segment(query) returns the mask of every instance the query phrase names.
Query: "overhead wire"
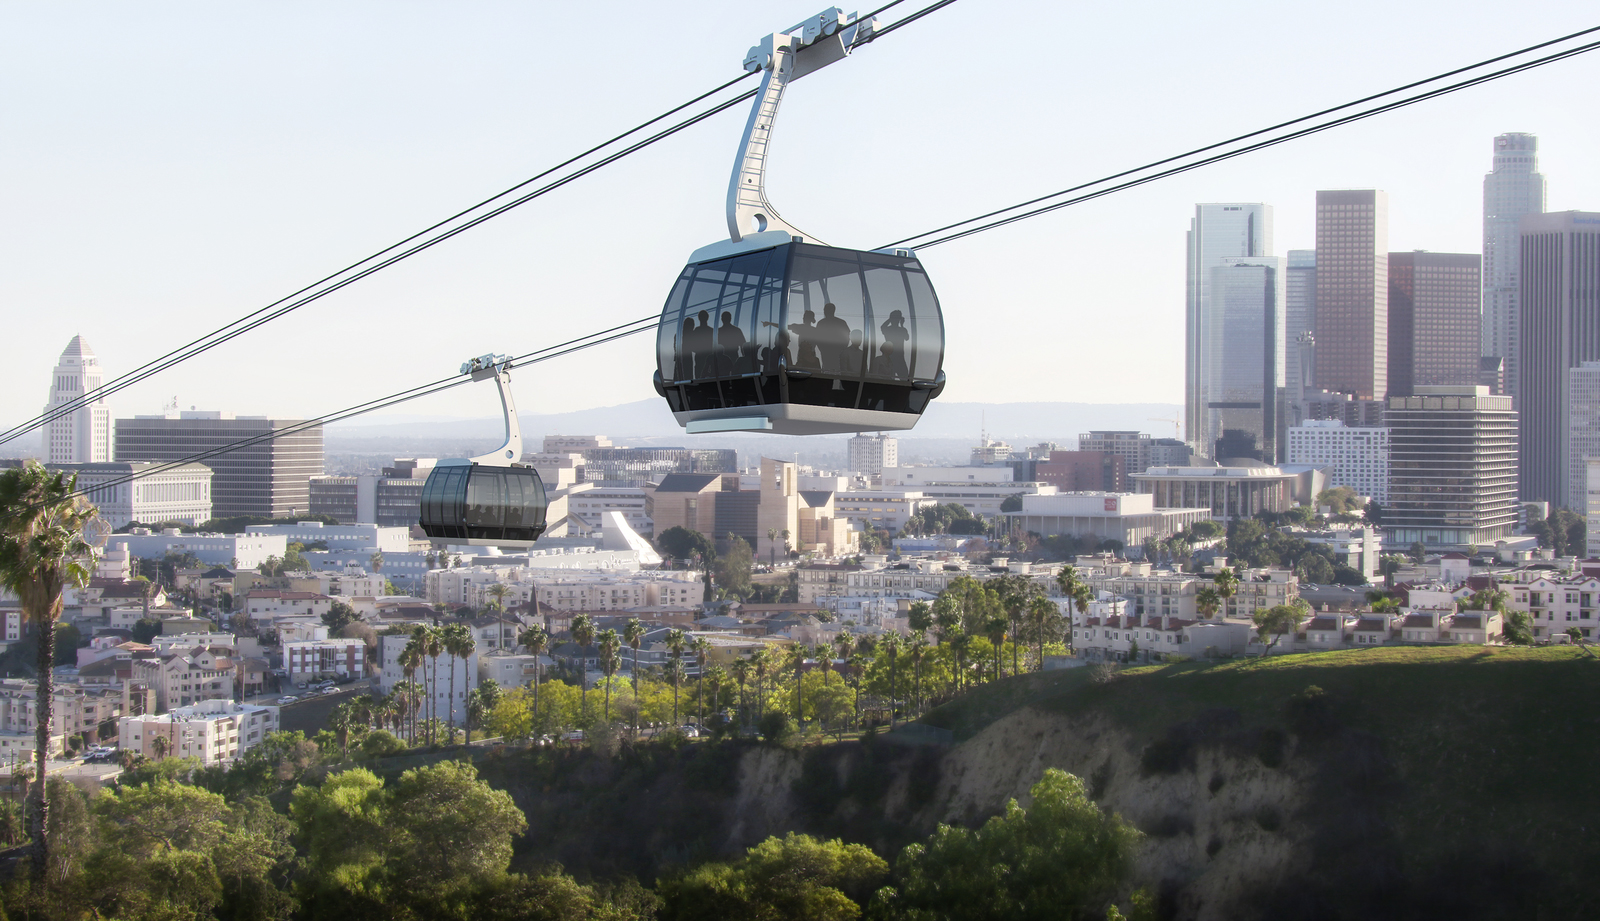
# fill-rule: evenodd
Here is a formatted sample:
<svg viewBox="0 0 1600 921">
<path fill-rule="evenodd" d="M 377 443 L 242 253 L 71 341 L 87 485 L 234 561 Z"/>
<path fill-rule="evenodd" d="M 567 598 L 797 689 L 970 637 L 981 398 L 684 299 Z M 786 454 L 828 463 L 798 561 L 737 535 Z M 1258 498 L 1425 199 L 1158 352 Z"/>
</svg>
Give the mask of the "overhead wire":
<svg viewBox="0 0 1600 921">
<path fill-rule="evenodd" d="M 939 237 L 943 233 L 981 221 L 1140 173 L 1335 113 L 1556 45 L 1600 30 L 1599 26 L 1588 28 L 1299 117 L 1109 175 L 894 241 L 879 248 L 904 247 L 923 249 L 1096 198 L 1333 128 L 1594 50 L 1600 42 L 1589 43 L 1483 75 L 1306 128 L 1118 184 L 1085 195 Z"/>
<path fill-rule="evenodd" d="M 386 259 L 382 257 L 620 141 L 729 88 L 758 73 L 754 70 L 740 75 L 630 129 L 565 160 L 505 190 L 464 209 L 370 255 L 127 372 L 0 433 L 0 444 L 22 436 L 104 397 L 114 394 L 407 258 L 627 156 L 753 97 L 754 91 L 735 96 L 656 135 L 444 233 Z M 852 44 L 852 48 L 871 42 L 956 1 L 939 1 Z M 869 19 L 906 1 L 893 0 L 860 18 Z"/>
<path fill-rule="evenodd" d="M 95 401 L 133 385 L 401 261 L 639 151 L 752 97 L 753 91 L 735 96 L 638 142 L 428 239 L 422 238 L 529 185 L 555 173 L 752 76 L 747 72 L 499 193 L 462 210 L 259 309 L 245 315 L 43 413 L 0 433 L 0 443 L 13 440 Z M 395 253 L 399 249 L 421 239 L 420 243 Z"/>
<path fill-rule="evenodd" d="M 237 441 L 175 460 L 160 463 L 150 468 L 79 490 L 77 495 L 83 495 L 154 475 L 188 463 L 194 463 L 317 426 L 353 417 L 448 390 L 467 382 L 471 379 L 458 376 L 414 387 L 310 419 L 298 421 L 294 425 Z M 419 251 L 499 214 L 551 189 L 558 187 L 621 157 L 664 138 L 756 95 L 754 90 L 734 97 L 655 135 L 543 188 L 476 218 L 470 223 L 452 229 L 440 237 L 427 241 L 415 248 Z M 534 364 L 653 330 L 658 318 L 652 315 L 553 346 L 539 349 L 511 359 L 512 368 Z M 406 251 L 339 283 L 327 290 L 318 292 L 306 298 L 305 302 L 321 297 L 412 253 Z M 873 35 L 877 37 L 952 4 L 956 0 L 938 0 L 933 4 Z M 759 71 L 754 71 L 740 76 L 642 125 L 646 126 L 733 85 Z M 502 193 L 433 226 L 439 227 L 488 203 L 499 199 L 506 193 Z M 905 0 L 893 1 L 868 14 L 869 18 L 898 5 Z M 230 338 L 274 317 L 276 314 L 229 334 Z M 14 437 L 10 432 L 0 433 L 0 443 Z M 429 231 L 424 230 L 407 239 L 413 241 Z M 402 241 L 382 251 L 388 252 L 407 242 Z M 637 132 L 637 128 L 618 136 L 624 137 Z M 535 180 L 529 180 L 512 189 L 520 188 Z M 192 356 L 186 356 L 171 362 L 168 366 Z M 156 373 L 163 368 L 155 368 L 150 374 Z M 600 149 L 602 144 L 587 153 Z M 310 290 L 314 285 L 301 290 Z"/>
</svg>

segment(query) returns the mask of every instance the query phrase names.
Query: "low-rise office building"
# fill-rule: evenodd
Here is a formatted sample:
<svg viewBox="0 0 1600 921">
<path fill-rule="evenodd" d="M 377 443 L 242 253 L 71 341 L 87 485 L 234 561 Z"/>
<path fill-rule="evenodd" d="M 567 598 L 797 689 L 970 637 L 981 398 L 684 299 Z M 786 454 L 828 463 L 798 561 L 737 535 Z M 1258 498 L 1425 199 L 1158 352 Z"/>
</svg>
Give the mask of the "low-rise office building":
<svg viewBox="0 0 1600 921">
<path fill-rule="evenodd" d="M 166 714 L 146 714 L 119 719 L 118 738 L 119 749 L 155 760 L 165 757 L 195 758 L 204 766 L 237 761 L 279 727 L 279 709 L 274 706 L 244 704 L 226 700 L 210 700 L 190 706 L 180 707 Z"/>
</svg>

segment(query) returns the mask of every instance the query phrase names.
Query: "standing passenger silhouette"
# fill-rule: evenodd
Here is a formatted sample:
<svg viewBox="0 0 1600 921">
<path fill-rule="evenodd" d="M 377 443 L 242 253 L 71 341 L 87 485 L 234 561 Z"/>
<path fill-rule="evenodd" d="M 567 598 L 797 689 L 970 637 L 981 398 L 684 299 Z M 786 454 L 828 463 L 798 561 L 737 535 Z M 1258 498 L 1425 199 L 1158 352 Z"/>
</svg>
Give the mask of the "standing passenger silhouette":
<svg viewBox="0 0 1600 921">
<path fill-rule="evenodd" d="M 686 343 L 694 361 L 694 378 L 698 380 L 715 377 L 714 360 L 715 347 L 714 338 L 714 331 L 710 323 L 710 317 L 708 311 L 702 310 L 697 313 L 699 325 L 694 329 L 692 335 L 686 338 Z"/>
<path fill-rule="evenodd" d="M 721 325 L 716 332 L 717 360 L 717 376 L 728 376 L 734 373 L 734 368 L 739 358 L 741 350 L 747 341 L 742 331 L 733 323 L 732 312 L 724 311 L 721 315 Z"/>
<path fill-rule="evenodd" d="M 794 334 L 794 341 L 796 345 L 796 352 L 791 366 L 797 368 L 820 370 L 821 366 L 817 356 L 815 315 L 814 311 L 806 310 L 803 315 L 803 322 L 787 325 L 787 330 Z M 769 321 L 763 321 L 763 325 L 776 327 L 780 325 Z"/>
<path fill-rule="evenodd" d="M 835 316 L 836 306 L 827 302 L 824 306 L 824 318 L 816 323 L 814 336 L 820 353 L 821 367 L 827 374 L 840 374 L 840 361 L 849 341 L 851 331 L 848 322 Z"/>
<path fill-rule="evenodd" d="M 904 318 L 901 310 L 893 310 L 889 317 L 880 327 L 885 343 L 885 353 L 888 358 L 888 374 L 896 379 L 910 378 L 905 352 L 910 335 L 904 324 Z"/>
</svg>

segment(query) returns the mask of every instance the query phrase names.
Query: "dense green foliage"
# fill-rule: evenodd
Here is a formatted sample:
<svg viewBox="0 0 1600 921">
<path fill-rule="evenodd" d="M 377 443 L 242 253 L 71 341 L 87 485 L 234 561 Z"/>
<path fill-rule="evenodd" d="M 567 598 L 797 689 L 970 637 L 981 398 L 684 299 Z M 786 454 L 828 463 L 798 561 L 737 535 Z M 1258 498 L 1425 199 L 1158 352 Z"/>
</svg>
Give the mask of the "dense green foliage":
<svg viewBox="0 0 1600 921">
<path fill-rule="evenodd" d="M 1031 790 L 1032 804 L 1025 810 L 1012 799 L 1004 812 L 976 830 L 942 824 L 928 843 L 908 845 L 896 865 L 895 885 L 879 892 L 876 901 L 882 917 L 910 921 L 1065 921 L 1104 917 L 1127 877 L 1139 832 L 1117 815 L 1105 813 L 1091 801 L 1079 777 L 1050 768 Z"/>
</svg>

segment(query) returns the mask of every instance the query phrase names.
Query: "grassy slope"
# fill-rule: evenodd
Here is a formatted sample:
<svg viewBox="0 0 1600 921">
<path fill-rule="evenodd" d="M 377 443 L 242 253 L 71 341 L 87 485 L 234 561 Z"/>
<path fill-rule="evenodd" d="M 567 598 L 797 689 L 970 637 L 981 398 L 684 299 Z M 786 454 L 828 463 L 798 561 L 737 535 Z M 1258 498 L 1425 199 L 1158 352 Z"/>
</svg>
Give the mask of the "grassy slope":
<svg viewBox="0 0 1600 921">
<path fill-rule="evenodd" d="M 927 721 L 967 738 L 1011 710 L 1027 704 L 1069 715 L 1095 712 L 1110 716 L 1144 742 L 1153 741 L 1175 725 L 1215 708 L 1236 709 L 1247 726 L 1289 729 L 1284 706 L 1290 696 L 1313 684 L 1329 692 L 1338 724 L 1375 741 L 1385 763 L 1371 784 L 1396 854 L 1408 869 L 1438 875 L 1458 870 L 1465 890 L 1484 884 L 1482 875 L 1526 877 L 1512 889 L 1553 889 L 1588 904 L 1581 894 L 1600 860 L 1600 817 L 1591 776 L 1600 765 L 1600 664 L 1573 647 L 1525 648 L 1417 647 L 1346 651 L 1130 669 L 1108 684 L 1092 684 L 1085 668 L 1033 676 L 985 687 L 926 716 Z"/>
</svg>

